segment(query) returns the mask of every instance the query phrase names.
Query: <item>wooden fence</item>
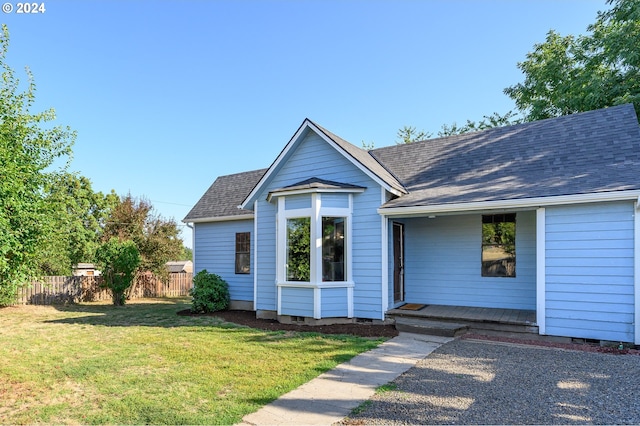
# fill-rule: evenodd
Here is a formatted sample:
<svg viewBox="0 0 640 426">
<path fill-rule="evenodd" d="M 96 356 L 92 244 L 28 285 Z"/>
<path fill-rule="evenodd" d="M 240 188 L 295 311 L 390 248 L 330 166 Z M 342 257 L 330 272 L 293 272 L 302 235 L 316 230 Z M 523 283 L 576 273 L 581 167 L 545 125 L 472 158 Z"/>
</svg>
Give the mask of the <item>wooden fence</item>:
<svg viewBox="0 0 640 426">
<path fill-rule="evenodd" d="M 102 277 L 84 276 L 47 276 L 40 282 L 35 282 L 19 291 L 17 304 L 26 304 L 45 305 L 108 300 L 112 298 L 111 291 L 102 287 Z M 153 297 L 165 297 L 188 296 L 191 288 L 193 275 L 189 273 L 172 273 L 166 283 L 152 275 L 143 275 L 137 278 L 127 293 L 129 299 Z"/>
</svg>

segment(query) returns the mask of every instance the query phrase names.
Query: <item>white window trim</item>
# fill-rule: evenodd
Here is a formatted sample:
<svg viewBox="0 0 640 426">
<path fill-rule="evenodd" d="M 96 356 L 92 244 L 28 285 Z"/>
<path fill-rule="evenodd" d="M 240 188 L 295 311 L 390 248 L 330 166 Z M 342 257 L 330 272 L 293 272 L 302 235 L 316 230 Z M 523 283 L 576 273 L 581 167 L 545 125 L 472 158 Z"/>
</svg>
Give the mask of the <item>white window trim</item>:
<svg viewBox="0 0 640 426">
<path fill-rule="evenodd" d="M 277 197 L 276 232 L 276 263 L 277 313 L 281 316 L 281 289 L 285 287 L 300 288 L 314 288 L 314 318 L 318 319 L 322 318 L 321 308 L 322 304 L 321 296 L 323 288 L 347 288 L 347 303 L 348 317 L 352 318 L 354 314 L 353 299 L 353 289 L 355 285 L 353 278 L 352 251 L 353 243 L 352 228 L 353 194 L 349 194 L 347 207 L 322 207 L 322 195 L 318 192 L 310 192 L 311 198 L 311 208 L 286 209 L 286 196 Z M 286 241 L 287 219 L 309 217 L 311 221 L 310 237 L 311 241 L 310 282 L 286 281 Z M 345 217 L 345 230 L 347 242 L 345 249 L 345 267 L 347 272 L 346 281 L 334 281 L 330 282 L 322 280 L 322 217 Z"/>
<path fill-rule="evenodd" d="M 277 247 L 276 252 L 277 266 L 277 285 L 289 287 L 332 288 L 341 287 L 350 287 L 354 285 L 353 279 L 352 256 L 352 195 L 349 193 L 349 206 L 344 208 L 332 207 L 322 207 L 321 194 L 312 192 L 312 208 L 293 209 L 285 210 L 285 197 L 278 197 L 277 230 Z M 310 241 L 311 239 L 310 282 L 286 281 L 286 232 L 288 219 L 298 218 L 311 217 Z M 322 269 L 318 266 L 322 265 L 322 217 L 345 217 L 345 232 L 347 236 L 347 243 L 345 249 L 345 267 L 347 271 L 347 279 L 343 281 L 326 282 L 322 280 Z"/>
</svg>

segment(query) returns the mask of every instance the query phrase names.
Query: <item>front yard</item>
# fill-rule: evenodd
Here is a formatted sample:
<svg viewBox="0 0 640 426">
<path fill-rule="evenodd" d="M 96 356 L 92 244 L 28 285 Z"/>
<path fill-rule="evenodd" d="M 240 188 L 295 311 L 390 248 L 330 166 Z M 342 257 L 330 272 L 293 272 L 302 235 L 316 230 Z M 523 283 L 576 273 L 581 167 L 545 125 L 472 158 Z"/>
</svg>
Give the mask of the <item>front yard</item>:
<svg viewBox="0 0 640 426">
<path fill-rule="evenodd" d="M 270 332 L 232 326 L 215 317 L 182 317 L 175 313 L 189 307 L 189 299 L 152 299 L 133 302 L 118 308 L 105 303 L 94 303 L 61 307 L 43 306 L 21 306 L 0 309 L 0 424 L 54 423 L 59 424 L 230 424 L 239 422 L 242 417 L 334 366 L 378 345 L 382 341 L 353 337 L 322 335 L 311 333 Z"/>
</svg>

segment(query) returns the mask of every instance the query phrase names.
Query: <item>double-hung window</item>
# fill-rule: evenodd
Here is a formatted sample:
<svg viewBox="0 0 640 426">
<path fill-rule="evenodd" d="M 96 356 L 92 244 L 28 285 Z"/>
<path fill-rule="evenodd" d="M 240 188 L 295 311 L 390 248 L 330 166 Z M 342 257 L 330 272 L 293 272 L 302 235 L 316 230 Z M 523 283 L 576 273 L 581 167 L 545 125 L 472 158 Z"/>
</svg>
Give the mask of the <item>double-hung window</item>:
<svg viewBox="0 0 640 426">
<path fill-rule="evenodd" d="M 235 274 L 250 274 L 250 232 L 242 232 L 240 233 L 236 233 L 235 250 Z"/>
</svg>

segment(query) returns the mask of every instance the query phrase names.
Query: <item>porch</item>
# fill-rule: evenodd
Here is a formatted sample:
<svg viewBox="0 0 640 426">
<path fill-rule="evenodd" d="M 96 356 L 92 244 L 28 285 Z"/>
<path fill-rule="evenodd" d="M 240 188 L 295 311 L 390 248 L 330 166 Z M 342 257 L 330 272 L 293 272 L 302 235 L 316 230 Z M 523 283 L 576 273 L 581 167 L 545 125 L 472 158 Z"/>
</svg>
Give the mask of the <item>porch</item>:
<svg viewBox="0 0 640 426">
<path fill-rule="evenodd" d="M 537 339 L 541 337 L 538 333 L 538 327 L 536 323 L 536 310 L 503 309 L 475 307 L 414 304 L 408 303 L 402 306 L 387 311 L 386 316 L 395 323 L 396 328 L 400 331 L 447 336 L 455 336 L 467 333 L 472 333 L 488 335 L 499 335 L 507 337 L 516 337 L 530 339 Z"/>
</svg>

